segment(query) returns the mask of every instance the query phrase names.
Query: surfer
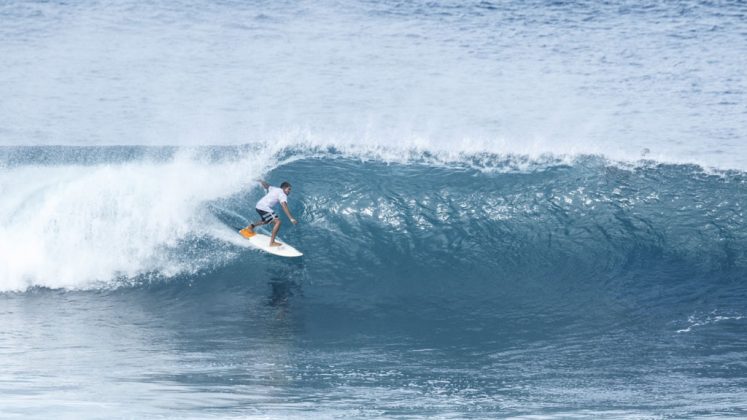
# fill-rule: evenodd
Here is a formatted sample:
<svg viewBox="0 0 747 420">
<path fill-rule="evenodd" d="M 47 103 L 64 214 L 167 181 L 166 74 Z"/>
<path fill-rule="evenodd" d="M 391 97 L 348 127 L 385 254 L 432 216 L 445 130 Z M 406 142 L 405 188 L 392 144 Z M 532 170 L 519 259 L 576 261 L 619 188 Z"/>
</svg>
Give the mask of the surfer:
<svg viewBox="0 0 747 420">
<path fill-rule="evenodd" d="M 294 225 L 298 223 L 296 219 L 291 214 L 287 205 L 287 197 L 290 193 L 292 188 L 290 183 L 284 181 L 280 186 L 280 188 L 272 186 L 264 180 L 259 180 L 263 188 L 267 190 L 267 194 L 258 201 L 255 207 L 260 216 L 260 221 L 249 225 L 246 229 L 252 236 L 254 233 L 253 229 L 258 226 L 264 225 L 270 223 L 274 223 L 269 246 L 274 247 L 281 246 L 283 243 L 276 242 L 275 239 L 281 225 L 281 221 L 278 216 L 273 210 L 273 207 L 279 202 L 282 208 L 289 219 Z"/>
</svg>

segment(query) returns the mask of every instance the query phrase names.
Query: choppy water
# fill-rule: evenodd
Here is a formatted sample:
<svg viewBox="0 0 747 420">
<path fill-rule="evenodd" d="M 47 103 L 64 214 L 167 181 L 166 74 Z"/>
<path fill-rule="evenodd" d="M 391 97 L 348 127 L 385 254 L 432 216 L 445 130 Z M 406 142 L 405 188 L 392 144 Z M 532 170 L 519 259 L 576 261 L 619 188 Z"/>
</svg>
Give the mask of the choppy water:
<svg viewBox="0 0 747 420">
<path fill-rule="evenodd" d="M 747 416 L 747 228 L 745 59 L 747 50 L 746 6 L 739 2 L 594 3 L 590 2 L 423 3 L 419 2 L 179 2 L 166 4 L 128 1 L 107 3 L 11 2 L 0 4 L 0 408 L 2 418 L 205 417 L 564 418 L 671 418 Z M 234 230 L 248 223 L 261 192 L 252 178 L 293 182 L 290 209 L 301 223 L 282 226 L 281 237 L 306 253 L 301 260 L 278 259 L 251 249 Z"/>
</svg>

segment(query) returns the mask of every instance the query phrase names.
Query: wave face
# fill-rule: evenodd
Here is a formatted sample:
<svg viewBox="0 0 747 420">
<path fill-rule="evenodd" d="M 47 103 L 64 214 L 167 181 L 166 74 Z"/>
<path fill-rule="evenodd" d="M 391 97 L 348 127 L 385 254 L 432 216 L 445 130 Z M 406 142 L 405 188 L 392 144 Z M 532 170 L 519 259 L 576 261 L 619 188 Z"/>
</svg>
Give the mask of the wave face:
<svg viewBox="0 0 747 420">
<path fill-rule="evenodd" d="M 505 311 L 560 311 L 592 305 L 602 313 L 617 305 L 632 310 L 658 310 L 709 298 L 737 310 L 745 301 L 744 276 L 747 265 L 747 232 L 743 210 L 747 200 L 743 173 L 718 176 L 706 175 L 694 167 L 654 165 L 623 169 L 591 157 L 572 163 L 529 172 L 487 173 L 468 168 L 317 160 L 299 162 L 287 168 L 288 177 L 302 181 L 303 216 L 314 232 L 300 237 L 302 246 L 311 250 L 308 259 L 330 271 L 332 279 L 342 272 L 348 273 L 337 281 L 344 283 L 348 276 L 386 285 L 385 290 L 413 287 L 425 295 L 451 295 L 465 302 L 499 302 Z M 317 256 L 315 241 L 324 244 Z"/>
</svg>

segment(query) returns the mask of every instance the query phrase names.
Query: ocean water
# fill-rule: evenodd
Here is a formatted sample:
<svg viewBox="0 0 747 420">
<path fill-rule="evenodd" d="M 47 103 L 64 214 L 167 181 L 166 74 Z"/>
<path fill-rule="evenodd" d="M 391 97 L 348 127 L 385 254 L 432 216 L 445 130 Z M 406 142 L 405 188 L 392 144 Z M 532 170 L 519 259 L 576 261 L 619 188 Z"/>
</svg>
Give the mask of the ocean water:
<svg viewBox="0 0 747 420">
<path fill-rule="evenodd" d="M 589 2 L 585 1 L 473 2 L 372 1 L 269 2 L 0 1 L 0 418 L 747 418 L 747 75 L 747 5 L 740 1 Z M 294 184 L 288 205 L 300 224 L 284 222 L 279 236 L 306 254 L 300 259 L 282 259 L 252 249 L 236 231 L 256 218 L 253 208 L 262 193 L 256 178 Z"/>
</svg>

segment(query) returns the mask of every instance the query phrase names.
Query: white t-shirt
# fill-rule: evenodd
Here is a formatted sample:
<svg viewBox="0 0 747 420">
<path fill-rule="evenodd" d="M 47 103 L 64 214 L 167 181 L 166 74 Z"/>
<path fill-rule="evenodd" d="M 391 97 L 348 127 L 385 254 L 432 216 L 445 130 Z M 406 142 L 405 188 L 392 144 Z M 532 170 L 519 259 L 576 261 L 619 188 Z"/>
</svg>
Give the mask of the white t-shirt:
<svg viewBox="0 0 747 420">
<path fill-rule="evenodd" d="M 256 204 L 256 208 L 264 211 L 269 212 L 273 211 L 272 208 L 280 202 L 287 203 L 287 196 L 281 188 L 270 186 L 267 194 Z"/>
</svg>

